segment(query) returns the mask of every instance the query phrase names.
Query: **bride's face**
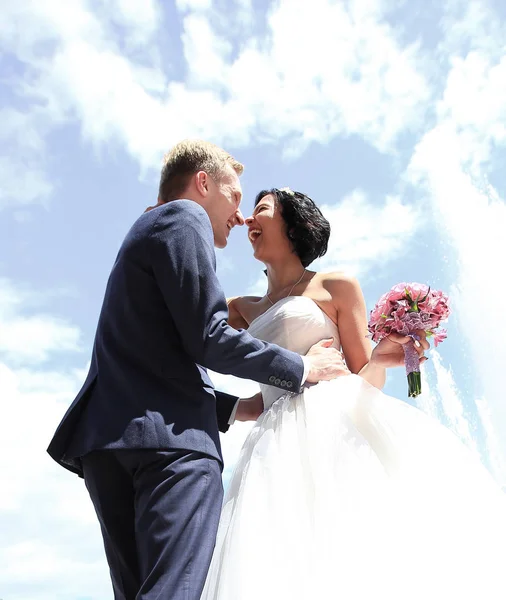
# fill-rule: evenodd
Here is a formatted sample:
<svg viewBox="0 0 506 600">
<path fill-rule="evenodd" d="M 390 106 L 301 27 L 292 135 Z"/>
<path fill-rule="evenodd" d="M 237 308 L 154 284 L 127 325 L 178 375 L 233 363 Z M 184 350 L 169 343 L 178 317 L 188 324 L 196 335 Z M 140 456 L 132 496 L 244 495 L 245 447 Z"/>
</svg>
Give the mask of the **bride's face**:
<svg viewBox="0 0 506 600">
<path fill-rule="evenodd" d="M 251 216 L 245 220 L 248 230 L 248 237 L 252 245 L 255 258 L 263 262 L 269 262 L 270 259 L 277 258 L 285 252 L 292 252 L 291 245 L 286 235 L 286 226 L 282 215 L 280 206 L 273 195 L 269 194 L 261 199 L 256 206 Z"/>
</svg>

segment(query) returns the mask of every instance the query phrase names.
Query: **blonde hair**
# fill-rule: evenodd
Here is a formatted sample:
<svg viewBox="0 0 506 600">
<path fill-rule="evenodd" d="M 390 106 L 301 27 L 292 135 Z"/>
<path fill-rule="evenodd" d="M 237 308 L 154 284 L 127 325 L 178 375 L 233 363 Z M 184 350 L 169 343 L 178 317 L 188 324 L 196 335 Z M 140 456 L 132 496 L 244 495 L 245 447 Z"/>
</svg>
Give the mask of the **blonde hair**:
<svg viewBox="0 0 506 600">
<path fill-rule="evenodd" d="M 183 140 L 174 146 L 164 157 L 159 186 L 159 201 L 166 202 L 178 198 L 185 190 L 192 175 L 200 171 L 206 171 L 214 180 L 219 181 L 227 165 L 231 166 L 239 176 L 243 173 L 244 166 L 223 149 L 209 142 L 201 140 Z"/>
</svg>

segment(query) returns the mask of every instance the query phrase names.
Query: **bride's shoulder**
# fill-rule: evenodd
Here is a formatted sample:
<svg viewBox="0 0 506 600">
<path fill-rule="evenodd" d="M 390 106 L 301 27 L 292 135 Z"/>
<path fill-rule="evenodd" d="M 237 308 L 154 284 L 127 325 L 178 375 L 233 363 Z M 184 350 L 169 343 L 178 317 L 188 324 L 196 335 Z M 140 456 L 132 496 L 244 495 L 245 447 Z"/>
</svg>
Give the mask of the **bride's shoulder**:
<svg viewBox="0 0 506 600">
<path fill-rule="evenodd" d="M 322 285 L 327 286 L 337 286 L 341 288 L 346 287 L 351 287 L 360 286 L 357 278 L 350 274 L 343 271 L 333 271 L 324 273 L 320 272 L 316 273 L 316 275 Z"/>
<path fill-rule="evenodd" d="M 236 329 L 247 328 L 249 320 L 247 317 L 253 304 L 260 302 L 259 301 L 263 298 L 255 296 L 238 296 L 227 298 L 227 302 L 229 313 L 229 324 Z"/>
<path fill-rule="evenodd" d="M 262 300 L 262 297 L 256 296 L 236 296 L 227 298 L 227 303 L 229 307 L 240 311 L 242 307 L 243 308 L 248 307 L 253 304 L 255 304 Z"/>
<path fill-rule="evenodd" d="M 334 304 L 339 304 L 352 302 L 362 297 L 362 292 L 360 284 L 356 277 L 348 273 L 341 271 L 334 271 L 325 273 L 317 273 L 320 284 L 327 292 L 332 297 Z"/>
</svg>

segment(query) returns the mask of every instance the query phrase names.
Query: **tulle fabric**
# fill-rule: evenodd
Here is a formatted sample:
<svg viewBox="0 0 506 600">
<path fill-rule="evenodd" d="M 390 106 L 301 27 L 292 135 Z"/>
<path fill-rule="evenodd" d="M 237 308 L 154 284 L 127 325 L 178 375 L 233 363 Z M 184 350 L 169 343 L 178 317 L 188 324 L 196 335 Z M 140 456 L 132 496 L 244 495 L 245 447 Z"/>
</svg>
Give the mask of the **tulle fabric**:
<svg viewBox="0 0 506 600">
<path fill-rule="evenodd" d="M 310 387 L 303 394 L 282 396 L 261 416 L 245 442 L 225 498 L 215 551 L 202 600 L 306 600 L 310 599 L 369 600 L 493 600 L 506 599 L 506 498 L 477 458 L 450 431 L 414 407 L 386 395 L 364 382 L 360 377 L 353 375 Z"/>
</svg>

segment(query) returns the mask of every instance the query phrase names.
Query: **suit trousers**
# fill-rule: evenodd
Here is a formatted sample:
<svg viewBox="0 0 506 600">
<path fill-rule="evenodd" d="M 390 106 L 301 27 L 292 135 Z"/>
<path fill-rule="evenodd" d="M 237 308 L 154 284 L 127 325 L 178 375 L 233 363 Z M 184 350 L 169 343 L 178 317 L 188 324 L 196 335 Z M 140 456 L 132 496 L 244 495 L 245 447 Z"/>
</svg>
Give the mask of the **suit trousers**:
<svg viewBox="0 0 506 600">
<path fill-rule="evenodd" d="M 223 497 L 221 477 L 221 462 L 202 453 L 183 450 L 160 451 L 156 450 L 102 450 L 92 452 L 82 457 L 85 482 L 95 508 L 102 532 L 107 560 L 109 565 L 115 600 L 199 600 L 203 588 L 213 552 Z"/>
</svg>

